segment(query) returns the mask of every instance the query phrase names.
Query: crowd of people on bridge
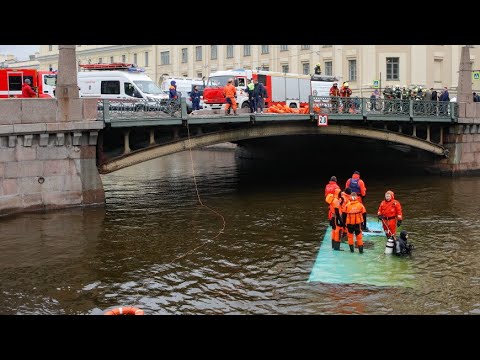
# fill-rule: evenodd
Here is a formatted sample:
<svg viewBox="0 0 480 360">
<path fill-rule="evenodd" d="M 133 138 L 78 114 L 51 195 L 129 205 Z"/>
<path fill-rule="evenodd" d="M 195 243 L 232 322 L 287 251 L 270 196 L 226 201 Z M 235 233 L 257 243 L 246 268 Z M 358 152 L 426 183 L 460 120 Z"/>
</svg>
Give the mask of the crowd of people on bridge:
<svg viewBox="0 0 480 360">
<path fill-rule="evenodd" d="M 343 192 L 337 182 L 336 176 L 332 176 L 325 188 L 325 201 L 329 204 L 328 213 L 328 220 L 332 230 L 331 234 L 332 249 L 337 251 L 341 250 L 340 246 L 342 238 L 347 237 L 350 250 L 353 254 L 355 248 L 354 235 L 359 254 L 364 252 L 363 232 L 370 232 L 367 226 L 367 211 L 364 203 L 364 199 L 367 193 L 367 189 L 365 183 L 360 177 L 360 171 L 355 171 L 351 177 L 346 182 Z M 412 248 L 411 244 L 408 244 L 408 233 L 403 229 L 399 236 L 396 235 L 397 227 L 401 226 L 403 219 L 402 207 L 399 201 L 395 199 L 393 191 L 387 190 L 385 195 L 378 208 L 377 213 L 378 220 L 382 222 L 383 230 L 387 238 L 392 238 L 398 245 L 396 255 L 405 255 L 410 253 Z"/>
</svg>

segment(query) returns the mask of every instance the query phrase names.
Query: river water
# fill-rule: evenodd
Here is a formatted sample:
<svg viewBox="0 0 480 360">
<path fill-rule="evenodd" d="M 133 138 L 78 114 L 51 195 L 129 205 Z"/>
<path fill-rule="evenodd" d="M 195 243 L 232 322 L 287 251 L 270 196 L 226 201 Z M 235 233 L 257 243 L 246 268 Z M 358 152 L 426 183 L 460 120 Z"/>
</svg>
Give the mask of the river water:
<svg viewBox="0 0 480 360">
<path fill-rule="evenodd" d="M 1 218 L 0 287 L 1 314 L 102 314 L 106 309 L 126 305 L 138 306 L 148 314 L 480 314 L 480 221 L 478 217 L 480 177 L 455 178 L 384 172 L 380 169 L 326 169 L 312 164 L 242 161 L 235 158 L 233 151 L 205 150 L 191 152 L 200 200 L 209 208 L 199 205 L 192 169 L 190 153 L 184 152 L 146 162 L 102 177 L 106 194 L 106 207 L 84 208 L 23 214 Z M 412 257 L 394 260 L 409 262 L 408 267 L 413 270 L 412 286 L 406 287 L 312 282 L 308 280 L 327 226 L 323 188 L 333 174 L 342 186 L 354 170 L 360 170 L 368 190 L 365 203 L 369 213 L 375 213 L 386 190 L 392 189 L 404 208 L 404 226 L 416 248 Z M 331 251 L 331 244 L 326 244 L 324 251 Z"/>
</svg>

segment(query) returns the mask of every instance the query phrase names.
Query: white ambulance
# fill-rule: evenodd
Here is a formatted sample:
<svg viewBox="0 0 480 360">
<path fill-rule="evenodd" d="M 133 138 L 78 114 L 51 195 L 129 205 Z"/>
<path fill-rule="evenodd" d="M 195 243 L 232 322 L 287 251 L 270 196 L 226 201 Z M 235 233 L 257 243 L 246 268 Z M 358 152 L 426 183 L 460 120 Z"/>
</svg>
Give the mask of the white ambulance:
<svg viewBox="0 0 480 360">
<path fill-rule="evenodd" d="M 168 95 L 157 86 L 150 77 L 144 74 L 144 69 L 138 68 L 132 64 L 116 63 L 111 64 L 90 64 L 80 65 L 85 71 L 78 72 L 78 84 L 80 97 L 87 98 L 96 98 L 114 100 L 135 100 L 144 99 L 150 102 L 157 103 L 164 99 L 168 99 Z"/>
</svg>

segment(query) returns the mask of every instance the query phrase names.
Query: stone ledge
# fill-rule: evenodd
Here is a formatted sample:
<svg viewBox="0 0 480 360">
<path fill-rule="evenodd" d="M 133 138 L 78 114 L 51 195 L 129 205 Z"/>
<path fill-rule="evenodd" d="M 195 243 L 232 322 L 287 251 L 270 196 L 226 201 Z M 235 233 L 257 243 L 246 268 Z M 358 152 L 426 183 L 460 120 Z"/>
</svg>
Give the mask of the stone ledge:
<svg viewBox="0 0 480 360">
<path fill-rule="evenodd" d="M 96 130 L 100 130 L 104 128 L 104 121 L 80 121 L 79 122 L 51 123 L 22 124 L 4 125 L 0 125 L 0 134 L 5 135 L 21 135 L 37 133 L 49 133 L 68 132 Z"/>
</svg>

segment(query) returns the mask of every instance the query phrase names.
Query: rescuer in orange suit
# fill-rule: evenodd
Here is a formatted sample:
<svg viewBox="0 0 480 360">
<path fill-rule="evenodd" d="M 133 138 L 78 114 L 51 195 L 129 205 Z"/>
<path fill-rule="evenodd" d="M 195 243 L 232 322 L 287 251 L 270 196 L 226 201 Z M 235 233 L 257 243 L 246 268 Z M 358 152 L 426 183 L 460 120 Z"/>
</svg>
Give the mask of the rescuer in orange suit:
<svg viewBox="0 0 480 360">
<path fill-rule="evenodd" d="M 358 201 L 362 203 L 363 203 L 363 199 L 366 195 L 366 187 L 364 182 L 361 178 L 360 180 L 360 175 L 359 171 L 355 171 L 352 176 L 352 177 L 347 180 L 345 186 L 345 188 L 350 188 L 352 192 L 356 192 L 358 197 Z"/>
<path fill-rule="evenodd" d="M 348 242 L 351 252 L 354 252 L 354 246 L 353 233 L 355 232 L 356 239 L 359 251 L 359 253 L 363 253 L 363 245 L 362 224 L 366 224 L 366 211 L 364 205 L 358 201 L 357 193 L 352 192 L 350 196 L 351 198 L 350 202 L 346 206 L 346 212 L 342 214 L 344 223 L 346 224 L 348 232 Z"/>
<path fill-rule="evenodd" d="M 338 107 L 339 97 L 341 96 L 340 91 L 339 87 L 338 89 L 338 85 L 335 81 L 329 91 L 329 94 L 331 98 L 332 109 L 332 113 L 338 113 Z"/>
<path fill-rule="evenodd" d="M 332 238 L 332 245 L 333 249 L 339 251 L 340 249 L 340 241 L 341 233 L 345 225 L 343 221 L 341 208 L 344 200 L 341 195 L 341 190 L 339 188 L 334 190 L 334 198 L 332 202 L 333 213 Z"/>
<path fill-rule="evenodd" d="M 343 220 L 341 216 L 341 206 L 343 199 L 340 195 L 341 191 L 340 188 L 335 189 L 333 194 L 327 194 L 325 201 L 329 204 L 328 219 L 329 223 L 332 228 L 331 238 L 332 242 L 332 249 L 336 250 L 340 250 L 340 233 L 344 225 Z"/>
<path fill-rule="evenodd" d="M 346 188 L 345 190 L 341 192 L 342 201 L 341 204 L 341 212 L 342 214 L 346 212 L 346 205 L 350 202 L 351 198 L 351 194 L 352 192 L 350 188 Z M 342 238 L 347 235 L 347 229 L 345 224 L 345 222 L 341 231 L 341 238 Z"/>
<path fill-rule="evenodd" d="M 337 180 L 336 176 L 332 176 L 330 179 L 329 183 L 326 185 L 325 190 L 325 198 L 329 193 L 334 194 L 334 193 L 336 189 L 340 189 L 339 185 L 337 184 Z"/>
<path fill-rule="evenodd" d="M 350 179 L 349 178 L 346 182 L 345 188 L 350 188 L 352 192 L 356 192 L 357 194 L 358 201 L 363 204 L 363 199 L 366 195 L 366 187 L 364 182 L 361 178 L 360 180 L 360 175 L 359 171 L 355 171 Z M 363 227 L 362 225 L 362 230 L 365 231 L 369 231 L 369 230 L 366 226 L 366 221 Z"/>
<path fill-rule="evenodd" d="M 233 80 L 229 78 L 227 85 L 224 87 L 223 94 L 225 97 L 227 102 L 226 104 L 225 111 L 225 115 L 228 116 L 228 111 L 231 106 L 233 109 L 234 115 L 238 115 L 236 111 L 237 109 L 237 105 L 235 97 L 236 95 L 236 89 L 234 85 L 233 84 Z"/>
<path fill-rule="evenodd" d="M 401 205 L 399 201 L 394 199 L 394 193 L 389 190 L 385 194 L 385 199 L 381 202 L 377 212 L 378 218 L 383 223 L 383 227 L 386 234 L 387 238 L 392 235 L 396 235 L 396 230 L 397 226 L 401 226 L 403 219 L 402 209 Z"/>
</svg>

